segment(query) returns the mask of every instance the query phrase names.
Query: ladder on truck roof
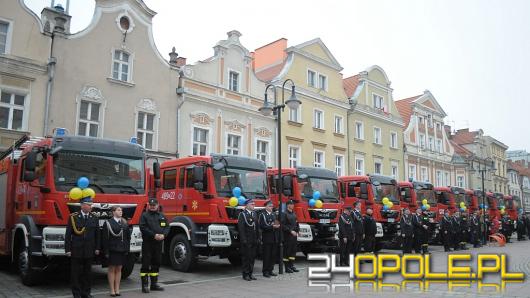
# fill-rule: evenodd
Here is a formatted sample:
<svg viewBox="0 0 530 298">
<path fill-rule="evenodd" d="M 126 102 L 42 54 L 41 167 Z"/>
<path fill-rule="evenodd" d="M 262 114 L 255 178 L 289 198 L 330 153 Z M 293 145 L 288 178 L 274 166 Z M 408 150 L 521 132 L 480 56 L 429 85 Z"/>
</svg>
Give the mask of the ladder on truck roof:
<svg viewBox="0 0 530 298">
<path fill-rule="evenodd" d="M 29 134 L 25 134 L 18 140 L 14 142 L 14 144 L 5 151 L 1 153 L 0 154 L 0 160 L 2 160 L 8 156 L 12 154 L 14 159 L 18 159 L 20 156 L 22 152 L 27 146 L 35 143 L 45 138 L 41 137 L 30 137 L 30 135 Z"/>
</svg>

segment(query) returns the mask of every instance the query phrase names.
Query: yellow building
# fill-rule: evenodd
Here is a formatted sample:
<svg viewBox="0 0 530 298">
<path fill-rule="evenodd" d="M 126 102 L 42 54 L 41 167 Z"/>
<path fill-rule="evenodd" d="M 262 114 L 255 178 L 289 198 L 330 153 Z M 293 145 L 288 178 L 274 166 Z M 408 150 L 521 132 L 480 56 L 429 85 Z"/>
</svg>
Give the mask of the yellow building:
<svg viewBox="0 0 530 298">
<path fill-rule="evenodd" d="M 303 104 L 296 110 L 292 110 L 286 107 L 285 111 L 282 115 L 282 165 L 286 167 L 307 166 L 321 167 L 336 171 L 339 176 L 347 174 L 348 156 L 346 131 L 347 113 L 349 108 L 348 99 L 342 87 L 342 68 L 322 41 L 318 38 L 309 41 L 295 46 L 287 47 L 287 39 L 282 38 L 259 48 L 254 51 L 254 68 L 259 79 L 277 86 L 279 102 L 281 99 L 281 85 L 287 79 L 291 79 L 296 86 L 296 94 Z M 289 99 L 291 86 L 286 84 L 285 98 Z"/>
<path fill-rule="evenodd" d="M 348 132 L 350 160 L 349 169 L 350 173 L 357 175 L 374 174 L 380 174 L 394 177 L 399 180 L 403 180 L 404 174 L 403 151 L 403 121 L 394 103 L 390 81 L 382 68 L 378 66 L 373 66 L 364 71 L 351 77 L 344 79 L 344 89 L 351 103 L 351 108 L 348 118 Z"/>
</svg>

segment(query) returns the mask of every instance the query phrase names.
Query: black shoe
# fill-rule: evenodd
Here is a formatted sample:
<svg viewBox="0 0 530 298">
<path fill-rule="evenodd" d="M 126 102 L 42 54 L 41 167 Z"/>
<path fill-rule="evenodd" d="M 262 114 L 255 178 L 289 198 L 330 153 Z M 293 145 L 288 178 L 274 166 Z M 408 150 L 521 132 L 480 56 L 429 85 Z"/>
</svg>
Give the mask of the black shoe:
<svg viewBox="0 0 530 298">
<path fill-rule="evenodd" d="M 158 276 L 151 276 L 150 279 L 151 279 L 151 283 L 150 290 L 153 291 L 164 291 L 164 288 L 159 285 L 158 286 L 157 279 L 158 281 Z"/>
<path fill-rule="evenodd" d="M 255 278 L 252 274 L 248 277 L 252 280 L 257 280 L 257 278 Z"/>
<path fill-rule="evenodd" d="M 116 294 L 110 294 L 111 297 L 116 297 Z"/>
<path fill-rule="evenodd" d="M 149 285 L 148 276 L 143 276 L 141 277 L 142 287 L 142 291 L 143 293 L 147 293 L 151 292 L 149 290 Z"/>
<path fill-rule="evenodd" d="M 273 272 L 269 272 L 269 276 L 274 276 L 272 277 L 279 276 Z"/>
<path fill-rule="evenodd" d="M 271 275 L 268 274 L 270 273 L 263 273 L 263 277 L 268 278 L 272 277 L 271 276 Z"/>
<path fill-rule="evenodd" d="M 243 275 L 243 279 L 247 281 L 251 281 L 250 277 L 245 275 L 244 277 Z"/>
<path fill-rule="evenodd" d="M 119 293 L 114 294 L 117 296 L 121 296 L 121 294 Z"/>
<path fill-rule="evenodd" d="M 290 267 L 286 267 L 285 270 L 286 273 L 294 273 L 294 272 Z"/>
<path fill-rule="evenodd" d="M 299 271 L 296 267 L 292 266 L 291 267 L 290 269 L 294 272 L 299 272 Z"/>
</svg>

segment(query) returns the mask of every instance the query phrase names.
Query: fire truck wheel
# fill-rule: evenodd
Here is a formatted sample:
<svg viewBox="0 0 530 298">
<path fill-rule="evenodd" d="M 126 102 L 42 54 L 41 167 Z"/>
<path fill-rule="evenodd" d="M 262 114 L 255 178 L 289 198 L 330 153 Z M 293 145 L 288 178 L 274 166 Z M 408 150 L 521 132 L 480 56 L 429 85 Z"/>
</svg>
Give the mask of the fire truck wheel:
<svg viewBox="0 0 530 298">
<path fill-rule="evenodd" d="M 22 243 L 19 245 L 17 263 L 17 268 L 22 280 L 22 283 L 27 286 L 31 286 L 37 284 L 39 280 L 39 272 L 32 268 L 33 266 L 33 261 L 29 249 L 25 245 L 25 243 Z"/>
<path fill-rule="evenodd" d="M 169 256 L 172 268 L 175 270 L 183 272 L 188 272 L 192 271 L 197 262 L 197 258 L 193 249 L 190 242 L 184 234 L 176 234 L 172 239 L 170 245 L 169 252 Z"/>
<path fill-rule="evenodd" d="M 126 263 L 122 268 L 122 273 L 121 278 L 124 279 L 128 278 L 131 274 L 133 271 L 136 260 L 138 258 L 137 254 L 131 254 L 131 253 L 127 255 L 127 259 Z"/>
</svg>

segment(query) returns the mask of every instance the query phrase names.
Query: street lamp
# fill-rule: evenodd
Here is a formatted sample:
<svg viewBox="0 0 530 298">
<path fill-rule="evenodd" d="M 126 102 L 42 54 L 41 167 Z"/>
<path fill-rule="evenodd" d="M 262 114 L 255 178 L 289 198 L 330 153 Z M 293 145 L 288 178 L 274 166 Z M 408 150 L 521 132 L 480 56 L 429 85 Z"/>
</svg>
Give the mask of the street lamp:
<svg viewBox="0 0 530 298">
<path fill-rule="evenodd" d="M 282 100 L 281 105 L 277 103 L 276 89 L 274 85 L 270 84 L 266 86 L 264 97 L 264 105 L 257 110 L 263 115 L 266 116 L 276 115 L 277 127 L 277 139 L 278 171 L 278 178 L 276 188 L 278 195 L 279 208 L 278 215 L 280 224 L 279 241 L 279 274 L 283 274 L 283 236 L 281 218 L 282 220 L 282 206 L 283 180 L 282 173 L 281 150 L 281 112 L 284 112 L 285 106 L 295 110 L 300 106 L 301 102 L 296 96 L 294 82 L 290 79 L 286 79 L 282 85 Z M 285 102 L 285 86 L 288 82 L 291 83 L 291 97 Z M 274 103 L 270 103 L 268 100 L 268 89 L 273 87 L 274 99 Z"/>
<path fill-rule="evenodd" d="M 486 223 L 485 218 L 486 220 L 486 201 L 485 180 L 485 176 L 486 172 L 496 172 L 495 164 L 494 160 L 489 158 L 485 158 L 483 163 L 485 165 L 482 169 L 482 164 L 479 160 L 475 161 L 473 158 L 471 161 L 471 169 L 474 173 L 477 171 L 481 173 L 482 191 L 482 210 L 483 218 L 482 222 L 484 230 L 484 238 L 486 242 L 487 240 L 488 232 Z M 478 166 L 478 169 L 475 168 L 475 162 Z M 489 168 L 487 163 L 490 163 Z"/>
</svg>

